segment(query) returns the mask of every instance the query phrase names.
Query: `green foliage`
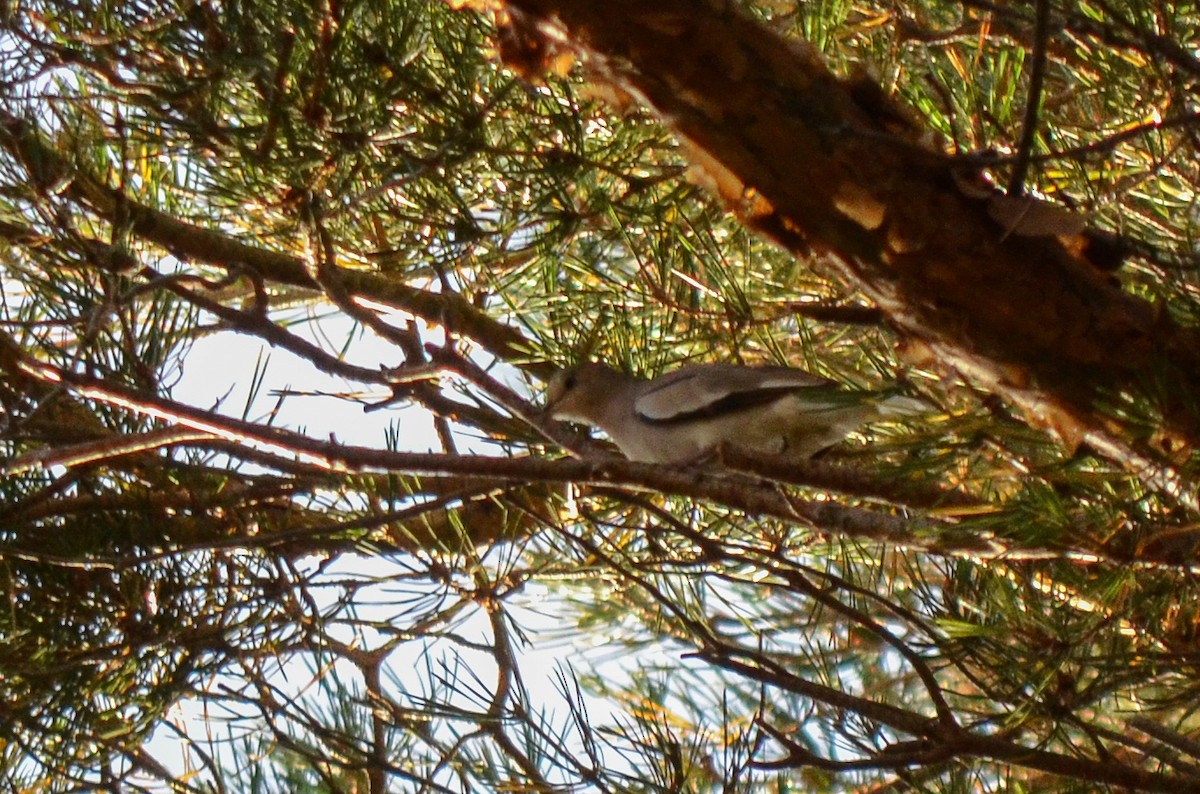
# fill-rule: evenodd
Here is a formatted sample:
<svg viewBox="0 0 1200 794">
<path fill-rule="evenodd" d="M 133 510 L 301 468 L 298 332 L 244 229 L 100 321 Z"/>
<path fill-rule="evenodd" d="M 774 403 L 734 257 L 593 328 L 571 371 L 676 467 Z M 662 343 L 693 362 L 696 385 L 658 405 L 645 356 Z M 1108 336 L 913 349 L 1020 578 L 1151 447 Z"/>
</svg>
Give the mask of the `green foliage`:
<svg viewBox="0 0 1200 794">
<path fill-rule="evenodd" d="M 1196 456 L 1171 436 L 1159 405 L 1193 419 L 1200 411 L 1169 374 L 1106 394 L 1095 415 L 1160 451 L 1178 477 L 1176 491 L 1085 443 L 1071 450 L 938 362 L 897 358 L 893 331 L 822 267 L 753 236 L 700 189 L 685 152 L 647 112 L 607 99 L 589 64 L 535 82 L 500 65 L 492 20 L 430 0 L 79 3 L 27 0 L 0 11 L 0 441 L 5 468 L 0 481 L 0 766 L 9 788 L 42 791 L 114 788 L 149 778 L 176 791 L 1006 791 L 1181 790 L 1197 771 Z M 747 10 L 781 35 L 809 40 L 839 73 L 876 82 L 905 100 L 969 172 L 984 163 L 1003 184 L 1026 118 L 1032 58 L 1043 50 L 1047 64 L 1026 184 L 1120 237 L 1131 258 L 1112 278 L 1184 325 L 1195 322 L 1196 62 L 1187 49 L 1200 22 L 1190 7 L 1055 3 L 1053 36 L 1036 37 L 1033 8 L 987 3 L 762 3 Z M 929 416 L 866 430 L 822 459 L 781 474 L 678 473 L 670 482 L 613 463 L 568 470 L 528 402 L 550 367 L 592 356 L 651 374 L 694 360 L 790 363 L 862 388 L 894 385 L 930 402 Z M 252 396 L 202 404 L 178 385 L 203 341 L 236 332 L 296 357 L 286 388 L 270 392 L 266 363 L 228 377 Z M 406 405 L 381 420 L 371 449 L 355 449 L 337 428 L 296 435 L 345 404 Z"/>
</svg>

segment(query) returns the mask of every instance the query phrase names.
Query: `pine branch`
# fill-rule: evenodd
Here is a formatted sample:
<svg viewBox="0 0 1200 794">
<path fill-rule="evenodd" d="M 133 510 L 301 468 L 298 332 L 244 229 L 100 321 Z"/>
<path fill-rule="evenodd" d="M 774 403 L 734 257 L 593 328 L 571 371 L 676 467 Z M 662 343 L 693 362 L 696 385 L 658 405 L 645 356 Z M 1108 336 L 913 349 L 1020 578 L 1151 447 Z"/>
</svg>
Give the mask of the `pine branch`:
<svg viewBox="0 0 1200 794">
<path fill-rule="evenodd" d="M 1070 449 L 1084 440 L 1193 512 L 1200 510 L 1193 484 L 1158 453 L 1136 439 L 1139 431 L 1094 408 L 1099 395 L 1116 390 L 1133 390 L 1156 405 L 1174 432 L 1200 447 L 1200 415 L 1184 407 L 1200 401 L 1200 333 L 1158 315 L 1147 301 L 1129 294 L 1053 236 L 1016 235 L 993 220 L 989 198 L 959 188 L 950 160 L 923 143 L 923 127 L 872 83 L 836 79 L 806 45 L 786 41 L 731 8 L 673 0 L 597 4 L 572 0 L 511 0 L 504 4 L 512 27 L 540 43 L 539 56 L 513 66 L 532 74 L 563 50 L 587 56 L 593 77 L 640 97 L 680 136 L 716 191 L 744 223 L 803 256 L 813 249 L 825 252 L 837 275 L 858 287 L 901 333 L 921 341 L 941 366 L 1020 405 L 1031 423 L 1054 431 Z M 1166 367 L 1175 390 L 1167 395 L 1146 388 Z"/>
</svg>

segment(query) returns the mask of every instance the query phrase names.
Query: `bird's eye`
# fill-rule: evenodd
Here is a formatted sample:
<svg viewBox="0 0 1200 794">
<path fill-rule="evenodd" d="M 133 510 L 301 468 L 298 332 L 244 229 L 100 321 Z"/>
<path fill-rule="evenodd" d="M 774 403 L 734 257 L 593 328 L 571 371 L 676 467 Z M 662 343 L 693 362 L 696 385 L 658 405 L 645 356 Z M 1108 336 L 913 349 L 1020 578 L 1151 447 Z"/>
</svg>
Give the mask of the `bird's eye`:
<svg viewBox="0 0 1200 794">
<path fill-rule="evenodd" d="M 564 381 L 564 386 L 565 390 L 573 390 L 577 384 L 577 377 L 575 373 L 569 373 L 566 377 Z"/>
</svg>

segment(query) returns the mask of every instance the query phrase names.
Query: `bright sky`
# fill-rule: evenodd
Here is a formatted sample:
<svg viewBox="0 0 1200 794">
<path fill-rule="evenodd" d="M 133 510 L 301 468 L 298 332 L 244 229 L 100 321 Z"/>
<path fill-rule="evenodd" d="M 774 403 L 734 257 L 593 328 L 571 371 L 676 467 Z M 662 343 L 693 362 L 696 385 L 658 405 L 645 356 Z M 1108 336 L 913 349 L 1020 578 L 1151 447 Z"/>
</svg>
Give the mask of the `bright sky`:
<svg viewBox="0 0 1200 794">
<path fill-rule="evenodd" d="M 273 350 L 256 338 L 224 332 L 200 338 L 186 355 L 181 377 L 173 391 L 175 398 L 205 409 L 220 403 L 220 413 L 239 417 L 245 408 L 253 372 L 270 355 L 267 371 L 246 418 L 260 419 L 276 406 L 278 390 L 338 393 L 361 387 L 315 370 L 309 363 L 284 350 Z M 275 424 L 300 429 L 313 438 L 326 438 L 332 433 L 346 443 L 382 447 L 387 424 L 399 422 L 404 448 L 417 452 L 439 449 L 429 413 L 411 405 L 364 413 L 362 404 L 332 396 L 292 396 L 284 401 Z M 555 686 L 555 671 L 585 650 L 566 643 L 569 635 L 561 599 L 549 598 L 543 586 L 532 584 L 523 589 L 519 603 L 510 604 L 522 627 L 539 637 L 534 647 L 522 650 L 519 663 L 539 706 L 559 715 L 558 724 L 565 724 L 567 709 Z M 396 595 L 388 592 L 389 579 L 406 573 L 387 560 L 347 554 L 324 573 L 331 581 L 353 576 L 375 582 L 357 593 L 356 601 L 368 605 L 357 612 L 365 620 L 394 620 Z M 389 667 L 394 679 L 390 691 L 419 693 L 426 690 L 427 663 L 453 659 L 449 645 L 427 647 L 416 641 L 394 654 Z M 169 721 L 199 741 L 203 737 L 228 738 L 219 714 L 206 714 L 201 703 L 189 700 L 174 708 Z M 394 347 L 366 330 L 351 344 L 348 360 L 367 367 L 395 366 L 400 360 Z M 290 330 L 329 349 L 337 349 L 355 326 L 349 318 L 335 314 L 312 324 L 296 324 Z M 148 751 L 171 770 L 182 774 L 198 765 L 186 759 L 182 743 L 171 729 L 162 727 L 147 746 Z M 278 670 L 278 684 L 283 691 L 320 699 L 322 688 L 315 686 L 310 661 L 296 658 Z M 490 688 L 496 681 L 496 666 L 489 654 L 455 646 L 456 659 Z M 491 627 L 480 609 L 455 631 L 459 636 L 485 645 L 491 643 Z M 339 587 L 315 591 L 322 607 L 329 606 L 340 593 Z M 589 703 L 589 714 L 598 720 L 610 713 L 606 703 Z M 231 748 L 225 747 L 224 763 L 232 761 Z M 515 378 L 505 378 L 513 388 L 521 388 Z"/>
</svg>

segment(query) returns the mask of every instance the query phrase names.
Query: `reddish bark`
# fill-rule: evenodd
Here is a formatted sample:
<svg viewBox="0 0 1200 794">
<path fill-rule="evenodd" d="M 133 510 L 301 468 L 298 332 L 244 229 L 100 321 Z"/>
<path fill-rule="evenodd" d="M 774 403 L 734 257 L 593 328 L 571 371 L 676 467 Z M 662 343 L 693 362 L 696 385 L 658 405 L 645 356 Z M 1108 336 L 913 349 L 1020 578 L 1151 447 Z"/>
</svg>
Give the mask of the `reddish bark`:
<svg viewBox="0 0 1200 794">
<path fill-rule="evenodd" d="M 593 76 L 641 99 L 681 136 L 722 197 L 749 224 L 798 254 L 827 252 L 838 277 L 873 300 L 894 327 L 918 347 L 983 387 L 998 390 L 1023 407 L 1033 421 L 1056 430 L 1070 446 L 1084 440 L 1138 469 L 1155 470 L 1149 479 L 1175 492 L 1180 486 L 1173 473 L 1135 434 L 1092 410 L 1096 396 L 1126 391 L 1152 400 L 1189 444 L 1200 440 L 1197 416 L 1172 406 L 1187 403 L 1150 391 L 1166 370 L 1172 390 L 1198 395 L 1195 330 L 1181 328 L 1078 255 L 1078 235 L 1032 236 L 997 220 L 1000 199 L 964 188 L 951 160 L 926 143 L 919 122 L 867 80 L 837 78 L 803 45 L 783 39 L 719 0 L 504 0 L 511 40 L 526 42 L 515 65 L 528 71 L 551 61 L 565 48 L 584 58 Z"/>
</svg>

